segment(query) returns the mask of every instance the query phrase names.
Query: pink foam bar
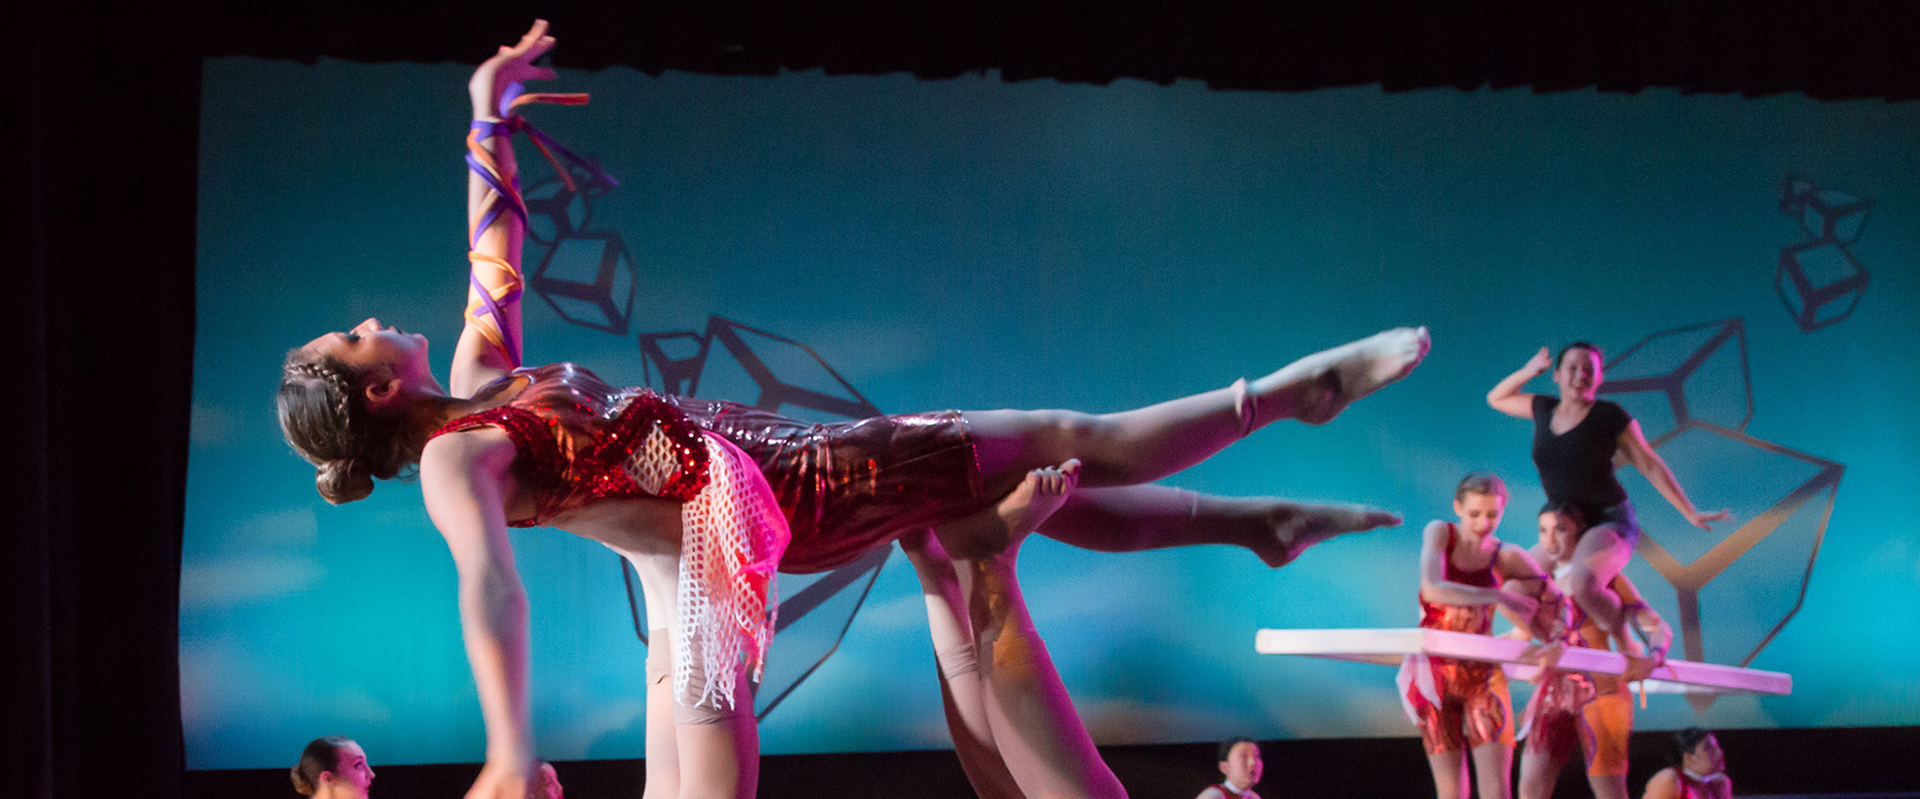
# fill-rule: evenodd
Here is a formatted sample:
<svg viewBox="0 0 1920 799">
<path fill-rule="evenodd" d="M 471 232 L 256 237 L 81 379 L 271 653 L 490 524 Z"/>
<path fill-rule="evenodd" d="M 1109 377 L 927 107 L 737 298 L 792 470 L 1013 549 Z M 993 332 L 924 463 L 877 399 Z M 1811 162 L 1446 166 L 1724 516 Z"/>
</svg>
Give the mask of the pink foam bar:
<svg viewBox="0 0 1920 799">
<path fill-rule="evenodd" d="M 1256 635 L 1255 648 L 1258 653 L 1305 656 L 1397 666 L 1407 655 L 1417 654 L 1502 664 L 1512 677 L 1529 679 L 1538 668 L 1520 659 L 1530 644 L 1512 639 L 1419 628 L 1392 628 L 1384 629 L 1260 629 Z M 1647 687 L 1652 692 L 1702 693 L 1741 693 L 1788 695 L 1792 689 L 1792 677 L 1787 673 L 1670 659 L 1665 665 L 1655 669 Z M 1627 666 L 1627 659 L 1617 652 L 1571 647 L 1560 657 L 1559 668 L 1599 674 L 1620 675 Z"/>
</svg>

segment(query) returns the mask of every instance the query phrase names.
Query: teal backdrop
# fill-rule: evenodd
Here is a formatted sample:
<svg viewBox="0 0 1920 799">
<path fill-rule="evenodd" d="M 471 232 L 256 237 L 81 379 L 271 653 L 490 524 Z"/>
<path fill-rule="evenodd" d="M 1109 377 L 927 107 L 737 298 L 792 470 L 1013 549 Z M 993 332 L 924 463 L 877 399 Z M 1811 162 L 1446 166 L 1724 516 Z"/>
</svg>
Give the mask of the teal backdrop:
<svg viewBox="0 0 1920 799">
<path fill-rule="evenodd" d="M 743 334 L 786 381 L 840 392 L 821 361 L 882 411 L 1008 407 L 1120 410 L 1261 375 L 1296 356 L 1394 325 L 1429 325 L 1435 348 L 1417 372 L 1323 427 L 1276 425 L 1166 482 L 1206 492 L 1370 503 L 1406 514 L 1407 526 L 1330 542 L 1277 572 L 1233 548 L 1101 555 L 1035 539 L 1020 562 L 1035 619 L 1099 743 L 1408 735 L 1389 668 L 1255 655 L 1257 628 L 1413 626 L 1420 524 L 1450 515 L 1451 487 L 1467 470 L 1495 470 L 1515 488 L 1504 538 L 1530 544 L 1541 493 L 1528 454 L 1530 426 L 1489 410 L 1483 394 L 1541 346 L 1587 338 L 1607 348 L 1617 386 L 1675 387 L 1683 410 L 1650 390 L 1613 395 L 1641 418 L 1697 502 L 1737 514 L 1712 533 L 1689 529 L 1636 473 L 1623 476 L 1669 569 L 1637 557 L 1628 571 L 1704 659 L 1793 673 L 1793 695 L 1698 702 L 1657 694 L 1638 718 L 1642 729 L 1920 724 L 1920 545 L 1912 499 L 1920 478 L 1919 391 L 1920 105 L 1774 98 L 1349 88 L 1290 95 L 1212 91 L 1199 84 L 1004 82 L 991 73 L 941 81 L 809 73 L 729 78 L 613 70 L 561 73 L 556 89 L 592 92 L 591 106 L 531 108 L 535 123 L 618 178 L 570 216 L 575 238 L 528 246 L 528 273 L 554 249 L 551 277 L 589 274 L 612 232 L 625 244 L 603 291 L 627 320 L 568 321 L 604 312 L 535 290 L 525 300 L 528 362 L 577 361 L 616 383 L 662 385 L 639 348 L 643 333 L 706 330 L 712 316 L 807 345 L 820 358 L 756 334 Z M 464 68 L 458 65 L 297 63 L 212 59 L 204 67 L 194 408 L 181 596 L 181 690 L 190 768 L 286 767 L 316 735 L 350 734 L 381 764 L 479 761 L 484 733 L 458 630 L 453 565 L 409 482 L 384 483 L 364 502 L 328 507 L 277 431 L 271 397 L 286 350 L 371 316 L 430 336 L 444 371 L 464 305 Z M 948 747 L 918 585 L 897 552 L 783 633 L 772 657 L 785 693 L 761 726 L 767 754 Z M 638 757 L 643 750 L 643 653 L 619 565 L 605 549 L 557 530 L 512 533 L 531 601 L 533 710 L 540 754 L 553 759 Z M 754 384 L 715 345 L 697 393 L 752 402 Z M 552 172 L 523 139 L 519 155 L 530 189 Z M 1794 273 L 1839 298 L 1809 308 Z M 1780 253 L 1803 244 L 1784 285 Z"/>
</svg>

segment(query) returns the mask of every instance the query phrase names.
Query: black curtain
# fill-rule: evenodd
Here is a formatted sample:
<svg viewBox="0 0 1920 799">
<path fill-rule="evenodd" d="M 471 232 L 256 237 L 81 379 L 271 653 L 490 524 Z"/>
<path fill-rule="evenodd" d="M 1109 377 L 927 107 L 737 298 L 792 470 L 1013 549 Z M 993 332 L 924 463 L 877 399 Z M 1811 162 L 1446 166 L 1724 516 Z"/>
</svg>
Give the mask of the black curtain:
<svg viewBox="0 0 1920 799">
<path fill-rule="evenodd" d="M 9 251 L 3 299 L 5 422 L 0 428 L 7 544 L 0 556 L 0 628 L 5 631 L 4 709 L 0 711 L 0 794 L 10 797 L 178 796 L 183 763 L 177 664 L 177 612 L 191 376 L 199 59 L 159 9 L 108 10 L 36 2 L 9 12 L 3 53 L 10 123 L 5 127 L 8 193 L 4 247 Z"/>
</svg>

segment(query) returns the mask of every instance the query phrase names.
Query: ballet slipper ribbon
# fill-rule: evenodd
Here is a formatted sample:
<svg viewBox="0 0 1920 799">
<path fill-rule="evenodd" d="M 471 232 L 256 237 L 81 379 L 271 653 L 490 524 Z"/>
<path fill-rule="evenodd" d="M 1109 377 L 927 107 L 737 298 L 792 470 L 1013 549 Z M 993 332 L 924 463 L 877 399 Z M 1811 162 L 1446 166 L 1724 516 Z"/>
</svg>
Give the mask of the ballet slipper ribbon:
<svg viewBox="0 0 1920 799">
<path fill-rule="evenodd" d="M 521 350 L 506 322 L 505 306 L 517 302 L 522 292 L 523 276 L 508 260 L 471 250 L 468 257 L 471 263 L 469 300 L 465 314 L 467 325 L 474 327 L 491 344 L 500 351 L 515 368 L 521 367 Z"/>
</svg>

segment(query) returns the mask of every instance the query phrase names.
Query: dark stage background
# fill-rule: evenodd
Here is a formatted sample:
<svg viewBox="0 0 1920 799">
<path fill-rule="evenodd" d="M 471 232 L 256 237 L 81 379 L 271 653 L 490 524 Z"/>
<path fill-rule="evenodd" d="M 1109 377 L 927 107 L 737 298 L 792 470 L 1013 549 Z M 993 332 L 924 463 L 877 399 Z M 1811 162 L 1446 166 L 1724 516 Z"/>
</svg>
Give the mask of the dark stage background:
<svg viewBox="0 0 1920 799">
<path fill-rule="evenodd" d="M 422 61 L 465 60 L 514 35 L 536 14 L 568 32 L 565 64 L 746 75 L 823 68 L 830 74 L 906 72 L 932 78 L 996 68 L 1006 80 L 1202 79 L 1215 88 L 1290 90 L 1379 83 L 1390 91 L 1437 86 L 1634 91 L 1651 86 L 1752 95 L 1799 91 L 1817 99 L 1912 99 L 1920 86 L 1920 11 L 1911 3 L 1461 3 L 1404 10 L 1393 4 L 1169 4 L 1139 12 L 1075 3 L 818 4 L 707 3 L 685 4 L 393 3 L 376 10 L 326 2 L 288 8 L 232 3 L 187 8 L 79 3 L 39 4 L 14 12 L 3 56 L 12 80 L 7 228 L 13 279 L 2 308 L 12 378 L 4 429 L 11 545 L 0 569 L 0 624 L 12 633 L 3 665 L 7 709 L 0 716 L 0 795 L 25 797 L 209 795 L 220 774 L 185 774 L 178 697 L 178 594 L 194 311 L 196 147 L 201 58 L 220 55 Z M 1729 735 L 1745 792 L 1892 790 L 1920 785 L 1913 761 L 1885 755 L 1914 748 L 1913 728 L 1886 730 L 1756 731 Z M 864 785 L 893 794 L 907 782 L 854 780 L 847 775 L 878 773 L 961 785 L 947 753 L 772 758 L 762 776 L 768 795 L 851 794 Z M 1137 796 L 1190 793 L 1211 757 L 1200 747 L 1139 747 L 1112 752 L 1122 776 L 1179 772 L 1182 788 L 1138 776 Z M 1274 769 L 1341 758 L 1377 775 L 1412 757 L 1411 741 L 1292 741 L 1270 757 Z M 1378 791 L 1425 791 L 1422 772 L 1404 782 Z M 382 793 L 410 795 L 388 770 Z"/>
</svg>

